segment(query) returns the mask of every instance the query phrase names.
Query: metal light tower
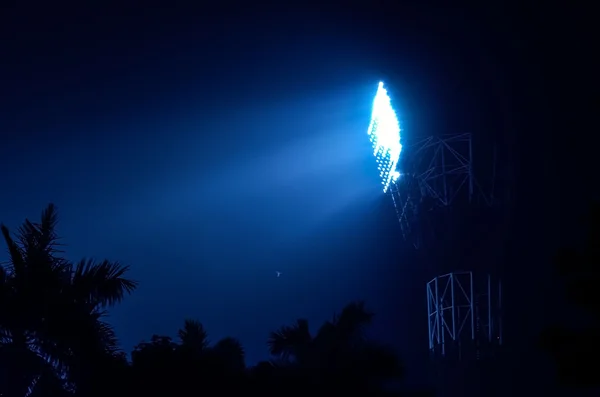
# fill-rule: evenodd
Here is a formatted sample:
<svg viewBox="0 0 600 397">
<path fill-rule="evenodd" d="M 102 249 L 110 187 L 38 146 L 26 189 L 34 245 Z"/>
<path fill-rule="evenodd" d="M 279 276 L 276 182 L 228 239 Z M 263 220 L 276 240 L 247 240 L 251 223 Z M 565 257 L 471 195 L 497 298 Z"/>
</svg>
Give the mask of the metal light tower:
<svg viewBox="0 0 600 397">
<path fill-rule="evenodd" d="M 473 139 L 470 133 L 451 135 L 433 136 L 414 143 L 401 138 L 399 123 L 386 90 L 380 82 L 374 102 L 371 123 L 368 130 L 384 193 L 391 195 L 404 240 L 420 250 L 429 277 L 444 272 L 427 283 L 427 304 L 429 349 L 436 367 L 435 382 L 453 395 L 491 395 L 489 390 L 481 394 L 482 388 L 495 383 L 490 380 L 497 374 L 496 367 L 498 360 L 488 360 L 497 356 L 498 349 L 502 344 L 502 287 L 500 281 L 492 276 L 501 259 L 501 240 L 498 235 L 505 229 L 495 224 L 503 224 L 495 210 L 488 210 L 495 206 L 496 150 L 488 156 L 477 156 L 477 170 L 491 176 L 484 178 L 491 183 L 482 185 L 475 176 Z M 477 269 L 477 271 L 451 271 L 458 262 L 461 268 Z M 464 380 L 469 372 L 470 381 Z"/>
</svg>

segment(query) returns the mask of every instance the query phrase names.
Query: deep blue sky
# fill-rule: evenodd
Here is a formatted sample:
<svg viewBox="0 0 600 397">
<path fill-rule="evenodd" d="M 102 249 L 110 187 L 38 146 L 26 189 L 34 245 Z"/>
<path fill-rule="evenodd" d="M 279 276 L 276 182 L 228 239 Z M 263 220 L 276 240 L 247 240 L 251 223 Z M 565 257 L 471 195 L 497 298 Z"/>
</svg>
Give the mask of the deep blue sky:
<svg viewBox="0 0 600 397">
<path fill-rule="evenodd" d="M 230 14 L 189 9 L 78 9 L 31 12 L 19 8 L 4 13 L 0 31 L 3 40 L 0 67 L 0 167 L 1 171 L 0 221 L 14 228 L 26 217 L 35 218 L 49 201 L 58 204 L 61 215 L 60 234 L 64 236 L 71 260 L 84 256 L 121 261 L 131 267 L 131 276 L 140 282 L 139 290 L 111 313 L 125 350 L 156 333 L 173 335 L 187 316 L 203 321 L 213 340 L 230 335 L 242 340 L 251 363 L 266 357 L 265 341 L 270 331 L 304 316 L 316 327 L 351 300 L 364 299 L 378 313 L 373 335 L 393 344 L 410 358 L 426 351 L 424 288 L 425 275 L 411 250 L 403 246 L 389 198 L 381 195 L 366 136 L 372 98 L 380 79 L 389 85 L 406 137 L 471 131 L 483 145 L 496 140 L 504 152 L 508 175 L 516 176 L 524 141 L 533 142 L 535 138 L 522 134 L 523 93 L 542 88 L 535 64 L 523 57 L 536 43 L 523 35 L 508 9 L 386 5 L 372 6 L 285 11 L 238 10 Z M 525 88 L 517 86 L 533 76 Z"/>
</svg>

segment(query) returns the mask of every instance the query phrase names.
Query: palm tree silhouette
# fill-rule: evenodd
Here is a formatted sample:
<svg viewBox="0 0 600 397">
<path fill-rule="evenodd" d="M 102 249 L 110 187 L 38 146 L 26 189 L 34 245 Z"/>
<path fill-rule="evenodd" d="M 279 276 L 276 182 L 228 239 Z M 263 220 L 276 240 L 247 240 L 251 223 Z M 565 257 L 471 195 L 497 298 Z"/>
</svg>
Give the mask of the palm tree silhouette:
<svg viewBox="0 0 600 397">
<path fill-rule="evenodd" d="M 225 337 L 217 342 L 211 349 L 216 361 L 220 367 L 229 372 L 235 374 L 235 373 L 240 374 L 245 370 L 245 352 L 243 347 L 237 339 L 230 337 Z"/>
<path fill-rule="evenodd" d="M 204 358 L 210 366 L 216 366 L 222 368 L 223 371 L 242 371 L 245 367 L 245 353 L 241 344 L 237 339 L 230 337 L 226 337 L 216 342 L 214 345 L 210 346 L 207 333 L 202 323 L 196 320 L 185 319 L 183 328 L 178 331 L 180 342 L 179 349 L 185 352 L 193 352 L 196 356 Z"/>
<path fill-rule="evenodd" d="M 388 348 L 367 339 L 364 332 L 373 319 L 373 314 L 366 309 L 363 302 L 355 302 L 349 304 L 337 315 L 330 321 L 324 323 L 314 337 L 310 334 L 308 320 L 301 319 L 291 326 L 283 326 L 278 330 L 271 333 L 267 343 L 271 354 L 287 366 L 294 367 L 303 372 L 310 372 L 320 378 L 319 383 L 343 383 L 350 388 L 365 387 L 371 384 L 375 380 L 380 380 L 386 378 L 399 377 L 403 372 L 399 361 L 395 354 Z"/>
<path fill-rule="evenodd" d="M 56 207 L 51 203 L 43 212 L 39 224 L 25 220 L 13 237 L 6 226 L 2 225 L 1 229 L 9 254 L 9 261 L 0 267 L 0 355 L 10 357 L 11 363 L 8 369 L 6 389 L 4 395 L 21 397 L 34 392 L 37 387 L 60 384 L 65 388 L 73 391 L 89 389 L 104 357 L 118 354 L 118 342 L 112 326 L 103 321 L 107 309 L 121 300 L 135 289 L 137 283 L 124 277 L 128 268 L 117 263 L 106 261 L 98 263 L 85 259 L 75 264 L 63 258 L 56 229 L 58 218 Z"/>
<path fill-rule="evenodd" d="M 198 321 L 190 319 L 185 319 L 183 328 L 178 331 L 178 335 L 180 339 L 182 348 L 189 349 L 197 353 L 201 353 L 205 351 L 208 346 L 208 335 L 202 324 Z"/>
</svg>

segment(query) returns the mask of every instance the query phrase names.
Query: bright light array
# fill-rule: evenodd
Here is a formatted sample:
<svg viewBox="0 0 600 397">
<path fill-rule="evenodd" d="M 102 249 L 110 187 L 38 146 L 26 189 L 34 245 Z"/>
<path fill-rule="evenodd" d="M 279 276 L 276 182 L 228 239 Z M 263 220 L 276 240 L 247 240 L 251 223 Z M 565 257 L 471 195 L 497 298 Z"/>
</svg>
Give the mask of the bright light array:
<svg viewBox="0 0 600 397">
<path fill-rule="evenodd" d="M 380 81 L 373 105 L 371 120 L 368 132 L 370 139 L 372 143 L 383 187 L 384 194 L 388 189 L 390 184 L 399 176 L 396 169 L 402 148 L 400 141 L 400 126 L 395 112 L 391 105 L 391 101 L 382 83 Z"/>
</svg>

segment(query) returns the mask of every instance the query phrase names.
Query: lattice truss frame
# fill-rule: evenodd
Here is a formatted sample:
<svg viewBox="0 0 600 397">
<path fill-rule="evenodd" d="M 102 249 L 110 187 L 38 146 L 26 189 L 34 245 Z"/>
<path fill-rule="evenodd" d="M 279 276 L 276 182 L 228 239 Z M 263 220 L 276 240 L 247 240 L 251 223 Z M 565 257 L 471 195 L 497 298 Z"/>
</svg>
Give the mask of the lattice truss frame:
<svg viewBox="0 0 600 397">
<path fill-rule="evenodd" d="M 501 285 L 499 281 L 495 295 L 491 276 L 487 275 L 484 286 L 478 285 L 471 270 L 463 272 L 454 272 L 439 276 L 427 283 L 428 330 L 429 348 L 431 352 L 447 355 L 447 347 L 460 348 L 462 343 L 475 342 L 481 347 L 485 343 L 502 345 L 501 298 Z"/>
<path fill-rule="evenodd" d="M 412 145 L 405 147 L 403 151 L 404 158 L 400 171 L 400 175 L 390 187 L 390 191 L 398 220 L 405 240 L 411 240 L 414 246 L 419 249 L 419 236 L 414 236 L 420 213 L 432 210 L 436 207 L 449 207 L 457 200 L 461 199 L 471 203 L 475 194 L 482 198 L 486 205 L 492 205 L 491 195 L 486 195 L 473 174 L 472 147 L 472 137 L 470 133 L 456 135 L 432 136 Z"/>
</svg>

